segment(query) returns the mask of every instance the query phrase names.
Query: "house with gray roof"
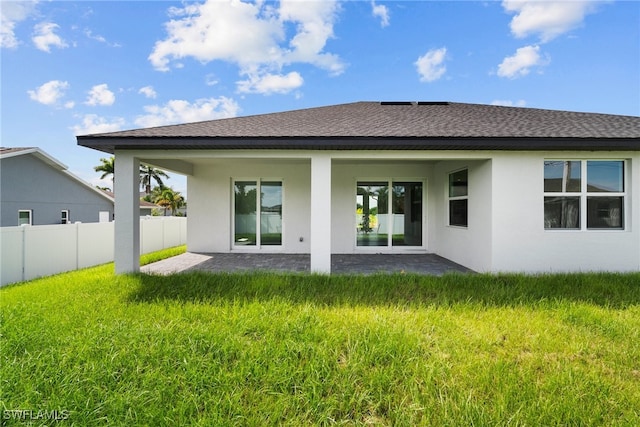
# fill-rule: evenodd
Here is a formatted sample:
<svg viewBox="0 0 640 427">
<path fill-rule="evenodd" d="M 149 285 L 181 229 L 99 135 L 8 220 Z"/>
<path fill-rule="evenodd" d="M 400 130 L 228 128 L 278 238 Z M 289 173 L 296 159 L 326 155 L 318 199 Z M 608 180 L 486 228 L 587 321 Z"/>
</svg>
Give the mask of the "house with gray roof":
<svg viewBox="0 0 640 427">
<path fill-rule="evenodd" d="M 114 199 L 100 190 L 68 171 L 68 167 L 39 148 L 34 147 L 4 148 L 0 149 L 0 226 L 66 224 L 76 222 L 88 222 L 111 221 L 114 213 Z"/>
<path fill-rule="evenodd" d="M 139 162 L 187 175 L 189 207 L 187 246 L 191 252 L 310 253 L 312 271 L 330 273 L 332 254 L 388 254 L 435 253 L 471 269 L 486 272 L 640 271 L 640 117 L 442 102 L 357 102 L 300 110 L 100 134 L 77 136 L 77 144 L 116 155 L 116 272 L 137 271 L 139 250 L 137 208 Z"/>
</svg>

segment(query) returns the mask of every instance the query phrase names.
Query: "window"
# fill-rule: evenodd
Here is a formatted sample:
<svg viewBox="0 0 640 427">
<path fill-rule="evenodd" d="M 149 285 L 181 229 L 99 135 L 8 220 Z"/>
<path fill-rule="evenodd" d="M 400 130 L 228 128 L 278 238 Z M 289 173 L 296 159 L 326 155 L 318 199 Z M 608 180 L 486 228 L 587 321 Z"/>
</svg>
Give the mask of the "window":
<svg viewBox="0 0 640 427">
<path fill-rule="evenodd" d="M 452 226 L 468 227 L 468 169 L 464 169 L 449 174 L 449 189 L 448 193 L 449 199 L 449 225 Z"/>
<path fill-rule="evenodd" d="M 69 224 L 70 222 L 69 210 L 62 210 L 61 213 L 61 224 Z"/>
<path fill-rule="evenodd" d="M 423 183 L 412 181 L 358 181 L 356 185 L 356 246 L 362 247 L 373 246 L 395 247 L 423 245 Z"/>
<path fill-rule="evenodd" d="M 580 230 L 585 228 L 589 230 L 604 229 L 624 229 L 624 204 L 626 193 L 624 174 L 625 162 L 621 160 L 549 160 L 544 162 L 544 223 L 545 229 L 569 229 Z"/>
<path fill-rule="evenodd" d="M 234 182 L 234 246 L 247 246 L 251 247 L 274 246 L 282 246 L 282 208 L 283 202 L 282 181 L 252 180 Z"/>
<path fill-rule="evenodd" d="M 18 225 L 18 226 L 25 225 L 31 225 L 32 223 L 32 210 L 19 210 Z"/>
</svg>

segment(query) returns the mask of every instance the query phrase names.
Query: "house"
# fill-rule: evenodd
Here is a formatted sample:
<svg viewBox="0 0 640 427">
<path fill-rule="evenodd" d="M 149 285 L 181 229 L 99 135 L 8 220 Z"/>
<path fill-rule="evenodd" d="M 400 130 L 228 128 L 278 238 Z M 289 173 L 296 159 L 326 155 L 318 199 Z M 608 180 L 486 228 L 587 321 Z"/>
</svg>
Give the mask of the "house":
<svg viewBox="0 0 640 427">
<path fill-rule="evenodd" d="M 67 166 L 52 157 L 41 149 L 33 148 L 0 148 L 0 226 L 63 224 L 75 222 L 96 222 L 109 221 L 113 218 L 114 208 L 114 199 L 88 183 L 69 172 Z"/>
<path fill-rule="evenodd" d="M 146 201 L 142 199 L 146 194 L 141 192 L 140 194 L 140 200 L 139 205 L 140 207 L 139 214 L 141 217 L 152 216 L 155 210 L 162 209 L 162 208 L 154 203 Z M 101 190 L 106 194 L 115 202 L 115 196 L 113 192 L 108 190 Z"/>
<path fill-rule="evenodd" d="M 192 252 L 270 252 L 310 254 L 312 272 L 331 272 L 331 254 L 371 254 L 434 253 L 479 272 L 640 271 L 640 117 L 443 102 L 357 102 L 341 105 L 76 137 L 79 145 L 116 155 L 116 272 L 137 271 L 139 247 L 137 227 L 138 169 L 139 161 L 187 175 L 189 206 L 187 246 Z"/>
</svg>

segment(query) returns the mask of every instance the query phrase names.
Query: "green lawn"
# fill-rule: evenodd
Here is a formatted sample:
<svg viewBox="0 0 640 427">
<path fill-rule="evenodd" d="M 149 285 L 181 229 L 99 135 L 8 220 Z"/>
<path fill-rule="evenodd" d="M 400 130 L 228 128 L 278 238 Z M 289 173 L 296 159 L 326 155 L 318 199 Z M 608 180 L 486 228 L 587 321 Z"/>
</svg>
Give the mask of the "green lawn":
<svg viewBox="0 0 640 427">
<path fill-rule="evenodd" d="M 285 274 L 188 274 L 163 277 L 140 275 L 115 276 L 111 264 L 1 289 L 0 403 L 3 410 L 30 410 L 32 419 L 42 411 L 60 411 L 67 419 L 54 422 L 35 420 L 32 425 L 118 426 L 239 425 L 383 425 L 406 426 L 517 425 L 640 426 L 640 274 L 565 275 L 532 277 L 513 275 L 453 275 L 426 277 L 412 275 L 328 276 Z M 16 420 L 3 412 L 6 425 L 29 425 L 30 420 Z"/>
</svg>

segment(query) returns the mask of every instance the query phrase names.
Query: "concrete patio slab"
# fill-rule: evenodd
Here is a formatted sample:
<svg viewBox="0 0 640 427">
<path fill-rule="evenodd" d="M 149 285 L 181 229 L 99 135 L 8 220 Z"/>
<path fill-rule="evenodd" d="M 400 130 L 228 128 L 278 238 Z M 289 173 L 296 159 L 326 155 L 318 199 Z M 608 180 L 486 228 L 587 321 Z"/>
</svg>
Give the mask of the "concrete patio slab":
<svg viewBox="0 0 640 427">
<path fill-rule="evenodd" d="M 268 271 L 281 272 L 310 272 L 310 254 L 275 254 L 253 253 L 186 253 L 141 267 L 142 272 L 150 274 L 159 274 L 164 275 L 192 271 L 227 272 Z M 419 274 L 440 275 L 450 272 L 469 273 L 473 271 L 437 255 L 431 254 L 333 254 L 331 261 L 333 274 L 415 273 Z"/>
</svg>

